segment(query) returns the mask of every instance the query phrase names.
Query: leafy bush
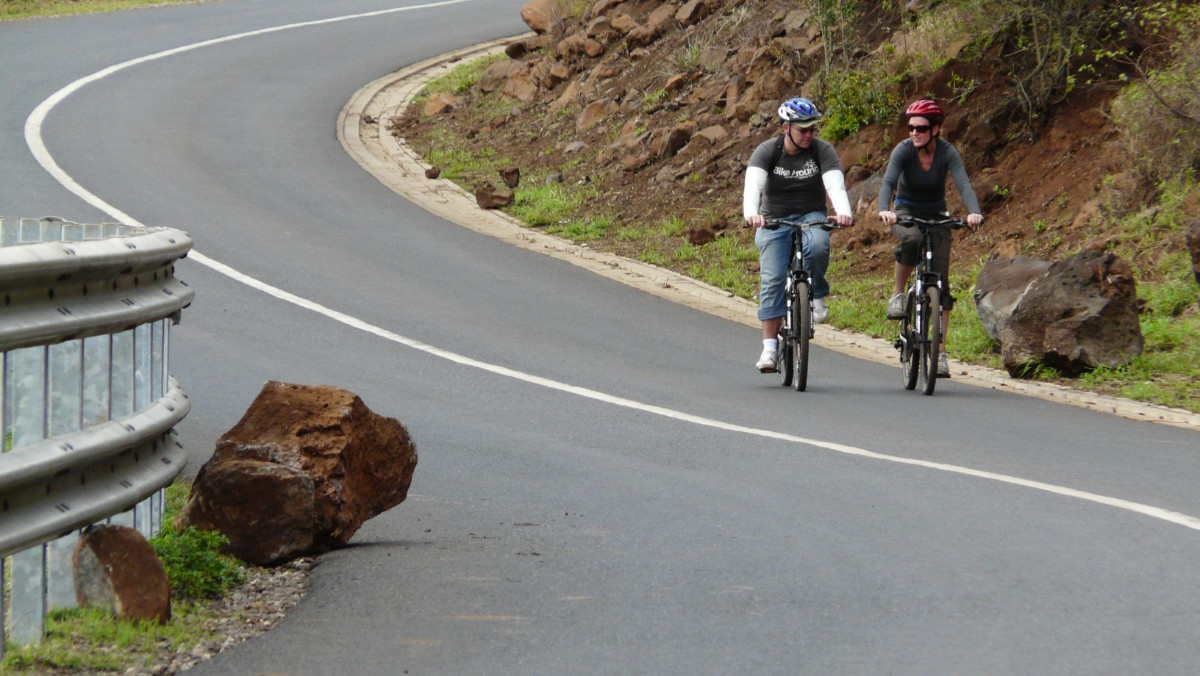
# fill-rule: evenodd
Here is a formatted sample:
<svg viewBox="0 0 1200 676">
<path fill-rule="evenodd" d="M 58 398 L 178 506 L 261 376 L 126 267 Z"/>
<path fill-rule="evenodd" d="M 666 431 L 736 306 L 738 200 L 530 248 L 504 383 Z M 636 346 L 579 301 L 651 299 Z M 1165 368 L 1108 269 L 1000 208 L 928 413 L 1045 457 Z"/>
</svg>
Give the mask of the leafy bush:
<svg viewBox="0 0 1200 676">
<path fill-rule="evenodd" d="M 221 548 L 228 543 L 228 538 L 219 532 L 201 530 L 191 527 L 180 529 L 174 521 L 186 497 L 188 485 L 177 482 L 168 487 L 166 508 L 161 532 L 149 541 L 164 566 L 173 595 L 177 598 L 188 600 L 220 598 L 225 591 L 241 584 L 244 580 L 243 566 L 236 558 L 220 553 Z"/>
<path fill-rule="evenodd" d="M 1129 84 L 1112 103 L 1112 118 L 1120 129 L 1142 176 L 1152 183 L 1176 178 L 1190 169 L 1200 169 L 1200 87 L 1195 76 L 1200 70 L 1200 8 L 1194 8 L 1176 15 L 1172 23 L 1180 31 L 1180 38 L 1175 41 L 1171 60 L 1164 68 L 1146 73 L 1145 80 Z"/>
<path fill-rule="evenodd" d="M 205 599 L 220 598 L 225 591 L 241 584 L 245 580 L 241 564 L 235 558 L 220 553 L 221 547 L 227 544 L 228 540 L 223 534 L 213 531 L 205 531 L 190 527 L 181 530 L 169 527 L 150 541 L 165 568 L 173 594 L 185 599 Z"/>
<path fill-rule="evenodd" d="M 1015 94 L 1013 111 L 1023 117 L 1027 126 L 1031 128 L 1057 103 L 1073 90 L 1082 74 L 1094 75 L 1102 64 L 1124 59 L 1129 51 L 1129 26 L 1142 17 L 1137 0 L 1031 0 L 1015 3 L 980 0 L 960 0 L 961 4 L 971 8 L 981 25 L 991 26 L 980 48 L 998 47 L 1007 78 Z"/>
<path fill-rule="evenodd" d="M 894 83 L 891 79 L 865 69 L 847 71 L 825 78 L 822 100 L 825 117 L 822 127 L 822 136 L 832 142 L 848 137 L 867 125 L 895 119 L 902 104 L 889 89 Z"/>
</svg>

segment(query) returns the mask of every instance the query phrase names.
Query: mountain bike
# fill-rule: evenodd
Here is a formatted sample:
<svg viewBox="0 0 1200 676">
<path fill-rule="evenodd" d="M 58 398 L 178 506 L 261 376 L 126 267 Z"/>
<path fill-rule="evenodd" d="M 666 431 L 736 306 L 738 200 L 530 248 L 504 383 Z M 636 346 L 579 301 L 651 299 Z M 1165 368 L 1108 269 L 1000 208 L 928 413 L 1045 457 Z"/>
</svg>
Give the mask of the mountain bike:
<svg viewBox="0 0 1200 676">
<path fill-rule="evenodd" d="M 810 277 L 804 265 L 803 248 L 804 239 L 812 226 L 833 229 L 840 227 L 835 221 L 830 220 L 802 223 L 790 218 L 766 218 L 763 227 L 772 231 L 786 224 L 794 227 L 791 240 L 791 250 L 784 293 L 786 310 L 778 335 L 779 363 L 778 369 L 783 387 L 794 386 L 797 391 L 805 391 L 807 384 L 810 341 L 815 334 L 812 309 L 813 298 Z"/>
<path fill-rule="evenodd" d="M 913 279 L 905 298 L 905 310 L 898 335 L 893 344 L 899 351 L 905 389 L 913 390 L 920 379 L 923 394 L 932 395 L 936 386 L 938 357 L 942 338 L 942 309 L 948 309 L 949 297 L 946 276 L 932 269 L 934 236 L 968 226 L 963 220 L 948 217 L 927 219 L 910 216 L 900 216 L 896 223 L 903 226 L 917 226 L 921 232 L 918 264 Z"/>
</svg>

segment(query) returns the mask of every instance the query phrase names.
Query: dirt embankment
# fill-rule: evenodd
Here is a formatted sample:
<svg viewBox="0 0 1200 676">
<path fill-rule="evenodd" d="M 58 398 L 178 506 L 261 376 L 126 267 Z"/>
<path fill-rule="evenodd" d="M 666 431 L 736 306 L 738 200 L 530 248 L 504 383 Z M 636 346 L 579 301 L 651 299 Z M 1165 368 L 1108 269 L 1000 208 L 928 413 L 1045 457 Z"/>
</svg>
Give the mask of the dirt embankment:
<svg viewBox="0 0 1200 676">
<path fill-rule="evenodd" d="M 561 3 L 532 1 L 521 14 L 542 33 L 509 49 L 512 58 L 494 66 L 438 118 L 530 175 L 559 174 L 566 182 L 589 183 L 597 189 L 589 208 L 612 217 L 614 225 L 595 245 L 633 256 L 638 245 L 614 236 L 620 227 L 675 215 L 687 224 L 679 239 L 700 245 L 719 236 L 739 236 L 741 182 L 746 158 L 757 143 L 779 132 L 772 113 L 781 99 L 802 94 L 821 100 L 817 76 L 826 61 L 861 62 L 873 51 L 902 47 L 920 53 L 917 15 L 900 8 L 863 14 L 848 39 L 846 26 L 828 26 L 804 8 L 786 11 L 773 3 L 697 0 L 681 5 L 644 0 L 603 0 L 574 16 L 563 15 Z M 948 53 L 944 65 L 918 78 L 901 76 L 889 92 L 895 103 L 929 95 L 943 102 L 949 113 L 944 134 L 964 156 L 988 218 L 985 228 L 955 244 L 957 261 L 1021 253 L 1047 258 L 1083 248 L 1104 246 L 1112 234 L 1102 212 L 1116 190 L 1124 201 L 1146 196 L 1133 177 L 1125 146 L 1105 110 L 1117 88 L 1111 83 L 1077 87 L 1035 120 L 1022 113 L 1004 42 L 993 40 L 985 52 L 972 46 L 986 43 L 970 38 L 936 48 Z M 840 246 L 853 252 L 850 275 L 883 273 L 891 263 L 891 241 L 874 218 L 876 182 L 892 146 L 906 134 L 897 117 L 892 122 L 870 124 L 837 143 L 862 227 L 838 236 Z M 435 147 L 415 111 L 394 130 L 422 147 Z M 485 103 L 485 96 L 497 93 L 504 104 Z"/>
</svg>

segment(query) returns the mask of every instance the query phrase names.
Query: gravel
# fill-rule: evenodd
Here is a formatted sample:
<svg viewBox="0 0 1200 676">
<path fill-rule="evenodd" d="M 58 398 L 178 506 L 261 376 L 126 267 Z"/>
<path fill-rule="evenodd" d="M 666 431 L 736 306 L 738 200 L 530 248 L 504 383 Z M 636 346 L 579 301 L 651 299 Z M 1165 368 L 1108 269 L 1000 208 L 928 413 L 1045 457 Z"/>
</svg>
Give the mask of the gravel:
<svg viewBox="0 0 1200 676">
<path fill-rule="evenodd" d="M 285 616 L 286 611 L 298 603 L 307 590 L 310 573 L 316 562 L 313 558 L 301 558 L 274 568 L 248 568 L 246 582 L 224 598 L 213 602 L 208 608 L 203 626 L 212 635 L 199 644 L 181 652 L 170 645 L 162 645 L 149 662 L 151 666 L 131 668 L 124 672 L 125 676 L 165 676 L 185 671 L 244 641 L 267 631 Z"/>
</svg>

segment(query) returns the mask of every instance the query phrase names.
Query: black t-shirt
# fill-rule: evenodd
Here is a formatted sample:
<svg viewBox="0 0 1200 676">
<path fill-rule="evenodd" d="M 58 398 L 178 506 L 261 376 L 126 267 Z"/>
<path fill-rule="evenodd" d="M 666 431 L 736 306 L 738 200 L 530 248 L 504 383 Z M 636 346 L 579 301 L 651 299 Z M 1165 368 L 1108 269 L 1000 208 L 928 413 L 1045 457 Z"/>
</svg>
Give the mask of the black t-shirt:
<svg viewBox="0 0 1200 676">
<path fill-rule="evenodd" d="M 783 141 L 781 136 L 760 143 L 751 156 L 748 166 L 763 168 L 768 174 L 762 202 L 763 216 L 782 217 L 826 210 L 826 192 L 821 173 L 841 169 L 840 160 L 831 144 L 814 138 L 810 148 L 801 150 L 793 156 L 779 148 Z M 776 153 L 780 156 L 772 168 L 771 163 Z"/>
</svg>

